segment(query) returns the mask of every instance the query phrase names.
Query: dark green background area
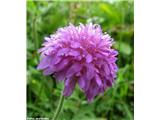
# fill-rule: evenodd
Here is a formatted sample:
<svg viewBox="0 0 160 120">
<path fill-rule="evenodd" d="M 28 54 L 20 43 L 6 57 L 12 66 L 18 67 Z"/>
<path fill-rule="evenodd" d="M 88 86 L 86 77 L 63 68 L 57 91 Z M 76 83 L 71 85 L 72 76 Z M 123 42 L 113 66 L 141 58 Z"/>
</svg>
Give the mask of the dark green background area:
<svg viewBox="0 0 160 120">
<path fill-rule="evenodd" d="M 42 1 L 28 1 L 27 4 L 27 70 L 27 116 L 35 118 L 40 117 L 52 118 L 56 109 L 61 91 L 63 88 L 63 83 L 56 83 L 54 79 L 49 76 L 43 76 L 41 71 L 38 71 L 36 68 L 39 61 L 39 55 L 37 52 L 44 40 L 44 37 L 48 36 L 56 31 L 59 27 L 63 27 L 71 23 L 78 25 L 80 22 L 85 24 L 91 22 L 102 25 L 103 32 L 107 32 L 109 34 L 114 38 L 115 42 L 113 47 L 119 51 L 118 60 L 117 62 L 119 69 L 117 76 L 114 86 L 110 88 L 102 95 L 96 96 L 92 104 L 88 104 L 84 95 L 77 85 L 75 90 L 73 94 L 64 101 L 63 109 L 59 117 L 60 120 L 133 120 L 134 102 L 134 7 L 133 1 L 109 2 L 103 1 L 105 2 L 56 2 L 50 1 L 46 2 Z"/>
</svg>

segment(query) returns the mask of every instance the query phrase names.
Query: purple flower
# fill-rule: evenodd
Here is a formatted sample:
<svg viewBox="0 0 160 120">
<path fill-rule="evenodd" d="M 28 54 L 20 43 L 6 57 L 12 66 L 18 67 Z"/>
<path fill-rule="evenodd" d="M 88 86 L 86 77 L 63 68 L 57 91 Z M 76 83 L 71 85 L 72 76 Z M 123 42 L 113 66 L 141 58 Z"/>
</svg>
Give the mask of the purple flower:
<svg viewBox="0 0 160 120">
<path fill-rule="evenodd" d="M 47 40 L 43 44 L 44 47 L 39 50 L 41 54 L 41 60 L 39 66 L 38 64 L 38 69 L 43 70 L 43 75 L 53 75 L 57 81 L 64 81 L 65 87 L 63 92 L 64 96 L 70 96 L 72 93 L 77 83 L 81 89 L 85 94 L 89 102 L 91 102 L 95 96 L 99 94 L 104 92 L 107 88 L 112 86 L 116 77 L 116 73 L 118 69 L 116 63 L 117 58 L 116 57 L 118 53 L 117 51 L 111 48 L 113 43 L 113 39 L 107 34 L 103 34 L 100 26 L 91 23 L 86 25 L 80 24 L 79 26 L 75 26 L 71 24 L 68 26 L 63 28 L 59 28 L 56 33 L 44 39 Z"/>
</svg>

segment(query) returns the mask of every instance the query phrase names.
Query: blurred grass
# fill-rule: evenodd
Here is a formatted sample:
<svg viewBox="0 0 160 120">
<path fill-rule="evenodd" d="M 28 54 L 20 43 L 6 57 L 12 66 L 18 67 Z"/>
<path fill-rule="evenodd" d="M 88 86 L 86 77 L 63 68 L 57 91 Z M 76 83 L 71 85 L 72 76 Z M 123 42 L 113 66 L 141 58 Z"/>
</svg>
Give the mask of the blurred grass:
<svg viewBox="0 0 160 120">
<path fill-rule="evenodd" d="M 119 69 L 116 82 L 114 86 L 106 91 L 103 95 L 97 96 L 92 104 L 88 104 L 84 95 L 77 86 L 76 89 L 71 97 L 67 98 L 64 103 L 64 107 L 61 114 L 59 118 L 61 120 L 127 120 L 133 120 L 134 92 L 134 7 L 133 1 L 116 1 L 111 3 L 109 2 L 69 2 L 37 1 L 27 1 L 27 117 L 46 117 L 51 118 L 53 115 L 58 102 L 58 101 L 63 84 L 64 83 L 56 84 L 55 80 L 50 77 L 43 76 L 41 72 L 36 69 L 39 60 L 39 56 L 37 53 L 37 49 L 40 48 L 44 37 L 49 35 L 55 32 L 57 28 L 62 27 L 67 25 L 71 22 L 77 25 L 81 22 L 84 23 L 91 22 L 99 24 L 102 26 L 104 32 L 108 32 L 114 39 L 116 43 L 113 47 L 119 51 L 118 62 Z"/>
</svg>

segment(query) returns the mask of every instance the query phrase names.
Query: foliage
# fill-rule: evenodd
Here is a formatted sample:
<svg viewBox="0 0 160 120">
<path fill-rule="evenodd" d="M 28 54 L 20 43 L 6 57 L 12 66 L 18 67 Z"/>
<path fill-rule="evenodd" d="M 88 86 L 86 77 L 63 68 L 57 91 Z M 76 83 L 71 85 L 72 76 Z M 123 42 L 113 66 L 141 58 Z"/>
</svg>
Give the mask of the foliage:
<svg viewBox="0 0 160 120">
<path fill-rule="evenodd" d="M 72 95 L 65 100 L 63 108 L 59 118 L 61 120 L 127 120 L 133 120 L 134 89 L 134 34 L 134 26 L 133 16 L 134 18 L 133 2 L 129 1 L 113 2 L 114 3 L 106 2 L 64 2 L 42 1 L 28 1 L 27 4 L 27 116 L 36 118 L 37 117 L 44 117 L 51 118 L 53 115 L 59 99 L 60 93 L 63 88 L 63 83 L 56 83 L 54 78 L 43 76 L 41 72 L 36 69 L 37 65 L 39 61 L 39 55 L 37 52 L 43 42 L 43 38 L 55 32 L 57 28 L 62 27 L 67 25 L 71 22 L 77 25 L 81 22 L 84 23 L 91 22 L 99 24 L 102 26 L 103 30 L 107 32 L 114 38 L 115 42 L 114 48 L 118 49 L 119 53 L 118 60 L 117 65 L 118 63 L 119 69 L 117 79 L 113 87 L 108 89 L 104 94 L 96 97 L 92 104 L 88 104 L 85 97 L 77 85 L 76 89 Z"/>
</svg>

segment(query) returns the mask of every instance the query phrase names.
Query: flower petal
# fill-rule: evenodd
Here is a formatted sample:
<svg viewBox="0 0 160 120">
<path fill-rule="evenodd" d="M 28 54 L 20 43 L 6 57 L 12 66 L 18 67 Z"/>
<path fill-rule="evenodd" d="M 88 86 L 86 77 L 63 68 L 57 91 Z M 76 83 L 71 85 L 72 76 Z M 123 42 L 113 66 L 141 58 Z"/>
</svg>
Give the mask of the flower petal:
<svg viewBox="0 0 160 120">
<path fill-rule="evenodd" d="M 52 68 L 49 67 L 47 68 L 43 71 L 44 76 L 45 75 L 50 75 L 54 73 L 54 70 Z"/>
<path fill-rule="evenodd" d="M 55 73 L 56 80 L 59 81 L 64 81 L 66 77 L 66 70 L 63 70 L 57 73 Z"/>
<path fill-rule="evenodd" d="M 80 48 L 81 44 L 77 42 L 75 42 L 71 44 L 71 47 L 74 48 Z"/>
<path fill-rule="evenodd" d="M 88 102 L 92 102 L 95 96 L 99 93 L 98 88 L 95 84 L 96 83 L 92 83 L 92 86 L 91 84 L 90 89 L 87 89 L 89 90 L 85 92 L 88 100 Z"/>
<path fill-rule="evenodd" d="M 88 63 L 92 62 L 93 58 L 91 54 L 88 54 L 86 57 L 86 62 Z"/>
<path fill-rule="evenodd" d="M 78 63 L 74 63 L 68 70 L 66 74 L 67 77 L 70 77 L 76 73 L 77 73 L 81 70 L 82 66 L 82 65 Z"/>
<path fill-rule="evenodd" d="M 61 71 L 63 69 L 68 65 L 69 61 L 68 59 L 63 59 L 61 62 L 53 66 L 54 71 L 57 72 Z"/>
<path fill-rule="evenodd" d="M 102 81 L 97 73 L 95 76 L 96 84 L 97 82 L 98 86 L 102 86 Z"/>
<path fill-rule="evenodd" d="M 56 55 L 53 57 L 52 64 L 54 64 L 54 65 L 59 63 L 60 62 L 62 58 L 59 56 Z"/>
<path fill-rule="evenodd" d="M 75 87 L 76 81 L 76 80 L 68 78 L 65 82 L 65 87 L 63 91 L 63 95 L 66 96 L 70 96 L 72 93 Z"/>
<path fill-rule="evenodd" d="M 106 64 L 104 64 L 104 69 L 106 76 L 110 75 L 110 71 L 109 66 L 106 62 Z"/>
<path fill-rule="evenodd" d="M 78 81 L 78 83 L 81 89 L 85 91 L 86 90 L 86 86 L 88 81 L 87 80 L 84 76 L 81 76 Z"/>
<path fill-rule="evenodd" d="M 47 56 L 45 57 L 41 60 L 39 65 L 38 65 L 37 69 L 41 70 L 47 68 L 51 62 L 52 58 L 53 57 Z"/>
<path fill-rule="evenodd" d="M 69 52 L 68 51 L 68 55 L 72 56 L 76 56 L 75 57 L 80 55 L 80 53 L 78 51 L 72 50 Z"/>
<path fill-rule="evenodd" d="M 62 56 L 69 52 L 69 48 L 63 48 L 58 51 L 57 56 Z"/>
<path fill-rule="evenodd" d="M 95 73 L 94 69 L 95 69 L 93 65 L 92 64 L 88 64 L 86 65 L 87 69 L 86 76 L 88 80 L 92 79 L 94 77 Z"/>
</svg>

